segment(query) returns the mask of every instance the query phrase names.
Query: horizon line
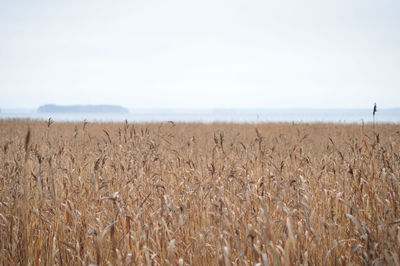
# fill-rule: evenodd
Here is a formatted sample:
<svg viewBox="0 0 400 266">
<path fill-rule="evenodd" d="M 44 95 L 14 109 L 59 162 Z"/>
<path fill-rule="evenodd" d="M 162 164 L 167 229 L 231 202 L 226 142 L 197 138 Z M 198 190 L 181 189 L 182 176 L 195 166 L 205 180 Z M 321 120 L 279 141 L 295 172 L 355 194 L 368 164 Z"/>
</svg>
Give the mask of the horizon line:
<svg viewBox="0 0 400 266">
<path fill-rule="evenodd" d="M 366 110 L 373 109 L 373 106 L 369 107 L 350 107 L 352 108 L 346 107 L 128 107 L 123 105 L 109 104 L 72 104 L 70 105 L 56 105 L 59 106 L 105 106 L 116 106 L 125 108 L 130 111 L 139 110 L 183 110 L 181 111 L 188 110 L 209 110 L 207 111 L 214 110 L 252 110 Z M 0 107 L 0 110 L 34 110 L 38 110 L 40 106 L 36 107 Z M 387 110 L 400 109 L 400 107 L 381 107 L 377 104 L 378 110 Z"/>
</svg>

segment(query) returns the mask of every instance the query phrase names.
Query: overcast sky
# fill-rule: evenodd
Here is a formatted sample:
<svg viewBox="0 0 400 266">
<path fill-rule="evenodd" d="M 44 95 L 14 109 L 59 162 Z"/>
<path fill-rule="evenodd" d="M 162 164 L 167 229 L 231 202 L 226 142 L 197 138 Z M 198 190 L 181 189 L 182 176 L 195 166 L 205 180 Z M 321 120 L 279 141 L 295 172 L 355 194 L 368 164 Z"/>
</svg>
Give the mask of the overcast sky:
<svg viewBox="0 0 400 266">
<path fill-rule="evenodd" d="M 400 0 L 340 0 L 226 1 L 212 0 L 190 1 L 148 1 L 0 1 L 0 108 L 33 107 L 48 103 L 63 104 L 116 104 L 131 108 L 283 108 L 299 107 L 320 108 L 370 108 L 376 101 L 380 107 L 400 107 Z"/>
</svg>

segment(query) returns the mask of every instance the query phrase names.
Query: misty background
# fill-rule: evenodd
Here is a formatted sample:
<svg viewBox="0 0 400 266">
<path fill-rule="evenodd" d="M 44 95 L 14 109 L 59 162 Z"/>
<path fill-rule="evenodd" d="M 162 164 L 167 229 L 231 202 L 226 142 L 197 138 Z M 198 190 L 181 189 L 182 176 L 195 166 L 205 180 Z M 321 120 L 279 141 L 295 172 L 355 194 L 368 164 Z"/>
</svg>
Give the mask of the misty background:
<svg viewBox="0 0 400 266">
<path fill-rule="evenodd" d="M 372 108 L 374 101 L 382 108 L 399 107 L 400 91 L 400 2 L 385 0 L 324 1 L 316 0 L 297 1 L 293 0 L 275 1 L 220 1 L 216 0 L 190 1 L 17 1 L 0 1 L 0 108 L 36 108 L 44 104 L 113 104 L 135 109 L 170 108 L 345 108 Z"/>
</svg>

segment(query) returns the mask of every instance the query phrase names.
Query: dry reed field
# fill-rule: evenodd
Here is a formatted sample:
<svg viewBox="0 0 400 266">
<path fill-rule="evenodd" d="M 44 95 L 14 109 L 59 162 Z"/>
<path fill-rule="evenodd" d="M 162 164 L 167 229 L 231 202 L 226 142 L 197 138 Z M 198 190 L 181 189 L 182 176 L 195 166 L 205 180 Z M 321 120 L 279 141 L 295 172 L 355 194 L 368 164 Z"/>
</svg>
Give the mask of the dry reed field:
<svg viewBox="0 0 400 266">
<path fill-rule="evenodd" d="M 1 120 L 0 125 L 0 265 L 7 265 L 232 265 L 363 265 L 370 264 L 399 265 L 400 245 L 400 124 L 361 125 L 355 124 L 197 124 L 165 123 L 143 124 L 113 123 L 58 123 L 17 120 Z"/>
</svg>

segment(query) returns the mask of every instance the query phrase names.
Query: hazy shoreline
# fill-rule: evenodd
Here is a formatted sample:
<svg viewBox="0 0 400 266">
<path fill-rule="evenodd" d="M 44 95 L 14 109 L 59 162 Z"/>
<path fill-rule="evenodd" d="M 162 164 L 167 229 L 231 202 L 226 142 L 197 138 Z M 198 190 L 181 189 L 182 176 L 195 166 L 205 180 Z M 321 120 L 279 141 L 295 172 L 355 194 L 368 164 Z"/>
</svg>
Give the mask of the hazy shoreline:
<svg viewBox="0 0 400 266">
<path fill-rule="evenodd" d="M 49 104 L 45 104 L 47 105 L 42 105 L 38 107 L 37 112 L 42 113 L 129 113 L 128 109 L 118 105 L 63 105 Z"/>
<path fill-rule="evenodd" d="M 78 112 L 56 112 L 52 113 L 46 112 L 37 112 L 36 109 L 2 109 L 0 115 L 0 119 L 22 119 L 47 120 L 51 117 L 54 121 L 63 122 L 77 122 L 86 120 L 90 122 L 123 122 L 126 120 L 129 122 L 163 122 L 167 121 L 182 122 L 201 122 L 205 123 L 220 122 L 245 123 L 291 122 L 298 122 L 313 123 L 317 122 L 338 123 L 373 123 L 372 111 L 368 109 L 303 109 L 297 108 L 295 109 L 129 109 L 128 113 L 90 112 L 86 113 Z M 400 108 L 393 108 L 391 109 L 380 109 L 376 115 L 376 122 L 381 123 L 400 123 Z"/>
</svg>

